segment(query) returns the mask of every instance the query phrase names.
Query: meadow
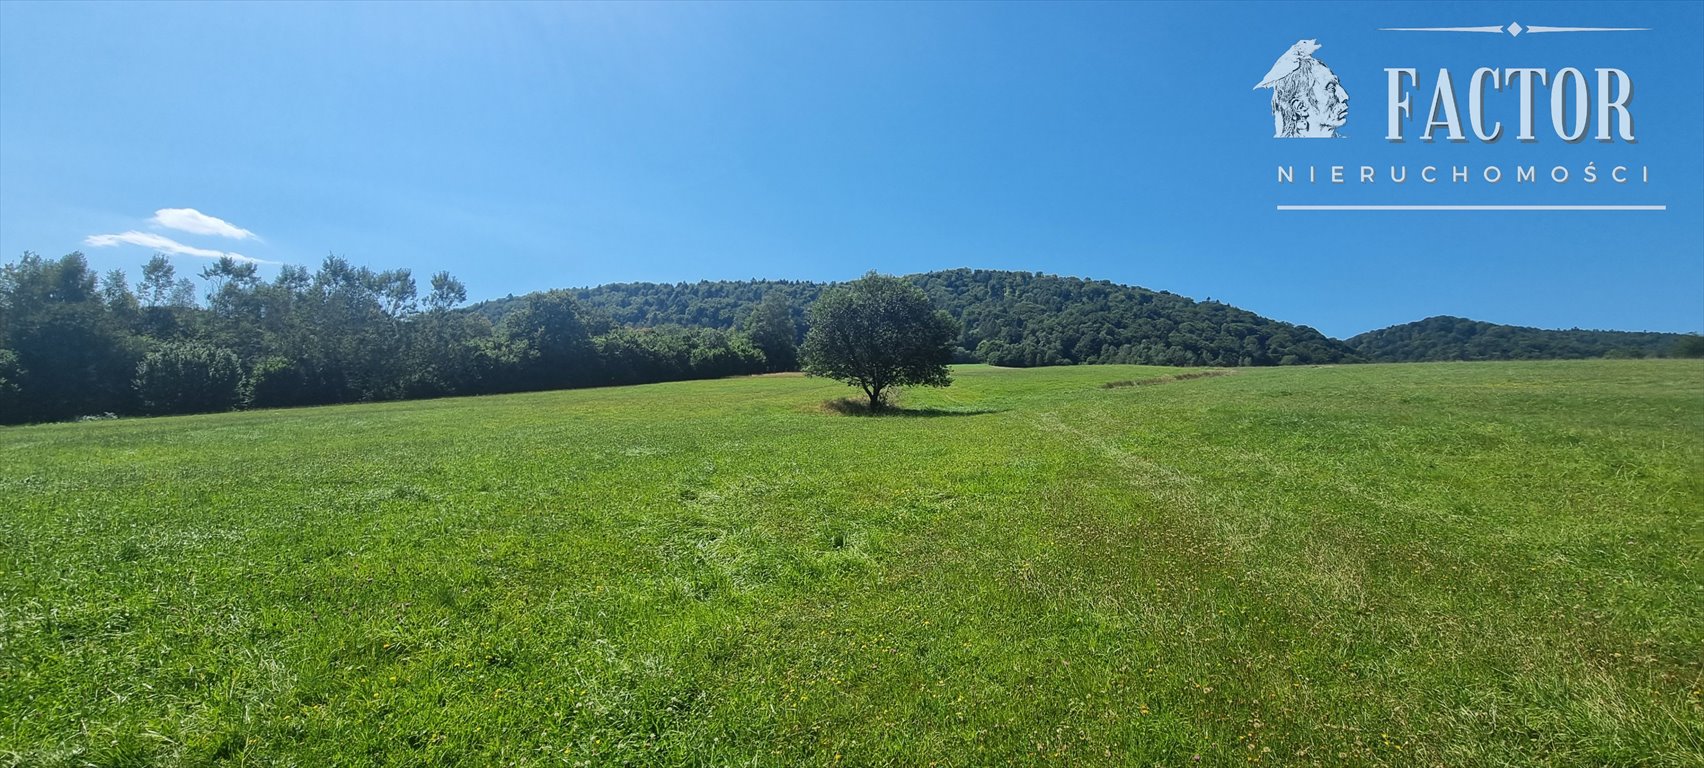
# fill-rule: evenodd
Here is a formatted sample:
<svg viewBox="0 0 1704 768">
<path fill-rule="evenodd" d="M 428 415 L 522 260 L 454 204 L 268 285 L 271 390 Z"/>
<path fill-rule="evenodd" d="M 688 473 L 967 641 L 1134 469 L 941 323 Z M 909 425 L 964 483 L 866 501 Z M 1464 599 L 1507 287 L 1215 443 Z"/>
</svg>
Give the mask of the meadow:
<svg viewBox="0 0 1704 768">
<path fill-rule="evenodd" d="M 851 416 L 824 403 L 853 393 L 837 383 L 786 375 L 530 394 L 18 427 L 0 430 L 0 765 L 484 766 L 489 765 L 984 765 L 1703 766 L 1704 750 L 1704 361 L 1637 360 L 1536 363 L 1453 363 L 1240 369 L 1225 375 L 1132 366 L 956 369 L 952 388 L 903 392 L 897 416 Z"/>
</svg>

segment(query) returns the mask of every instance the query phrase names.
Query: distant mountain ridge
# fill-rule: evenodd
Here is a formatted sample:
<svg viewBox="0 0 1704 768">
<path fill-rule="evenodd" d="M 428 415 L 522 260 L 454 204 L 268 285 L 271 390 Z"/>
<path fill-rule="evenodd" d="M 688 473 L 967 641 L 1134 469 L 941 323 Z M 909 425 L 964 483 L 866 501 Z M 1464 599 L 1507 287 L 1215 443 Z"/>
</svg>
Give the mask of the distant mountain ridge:
<svg viewBox="0 0 1704 768">
<path fill-rule="evenodd" d="M 1217 301 L 1198 301 L 1171 293 L 1105 281 L 1018 271 L 955 269 L 904 276 L 963 324 L 960 359 L 1009 366 L 1030 366 L 1087 363 L 1240 366 L 1374 362 L 1529 359 L 1573 359 L 1612 356 L 1670 356 L 1681 354 L 1681 343 L 1698 336 L 1674 333 L 1537 329 L 1440 316 L 1359 334 L 1345 341 L 1331 338 L 1310 327 L 1275 320 Z M 767 293 L 780 292 L 793 304 L 802 335 L 806 309 L 831 282 L 753 280 L 683 283 L 616 283 L 570 290 L 575 299 L 621 325 L 736 328 Z M 496 322 L 520 305 L 525 296 L 483 302 L 470 308 Z"/>
<path fill-rule="evenodd" d="M 1237 366 L 1355 362 L 1361 358 L 1348 346 L 1312 328 L 1278 321 L 1220 302 L 1195 300 L 1167 292 L 1097 280 L 1015 271 L 956 269 L 904 276 L 963 325 L 960 358 L 1010 366 L 1104 363 Z M 582 304 L 607 314 L 616 324 L 643 326 L 675 325 L 734 329 L 767 292 L 779 291 L 793 303 L 802 330 L 805 309 L 830 283 L 751 280 L 664 284 L 618 283 L 570 291 Z M 480 303 L 470 309 L 497 321 L 519 304 L 522 297 Z"/>
<path fill-rule="evenodd" d="M 1497 324 L 1451 316 L 1434 316 L 1422 320 L 1363 333 L 1350 338 L 1346 342 L 1361 355 L 1374 362 L 1405 362 L 1491 360 L 1579 359 L 1605 357 L 1658 357 L 1684 354 L 1682 344 L 1699 337 L 1690 334 L 1569 329 L 1555 330 Z"/>
</svg>

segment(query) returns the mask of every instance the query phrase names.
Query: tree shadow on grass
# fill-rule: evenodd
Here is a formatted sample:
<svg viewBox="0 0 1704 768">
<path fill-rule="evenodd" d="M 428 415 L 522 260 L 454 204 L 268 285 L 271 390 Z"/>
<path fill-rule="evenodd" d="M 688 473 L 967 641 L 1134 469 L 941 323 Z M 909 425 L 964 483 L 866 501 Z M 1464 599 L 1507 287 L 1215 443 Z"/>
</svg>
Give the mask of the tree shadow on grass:
<svg viewBox="0 0 1704 768">
<path fill-rule="evenodd" d="M 973 408 L 969 409 L 946 409 L 930 407 L 908 408 L 889 404 L 872 410 L 866 400 L 854 398 L 839 398 L 822 403 L 822 411 L 843 415 L 866 417 L 907 417 L 920 418 L 973 416 L 1000 413 L 1001 409 Z"/>
</svg>

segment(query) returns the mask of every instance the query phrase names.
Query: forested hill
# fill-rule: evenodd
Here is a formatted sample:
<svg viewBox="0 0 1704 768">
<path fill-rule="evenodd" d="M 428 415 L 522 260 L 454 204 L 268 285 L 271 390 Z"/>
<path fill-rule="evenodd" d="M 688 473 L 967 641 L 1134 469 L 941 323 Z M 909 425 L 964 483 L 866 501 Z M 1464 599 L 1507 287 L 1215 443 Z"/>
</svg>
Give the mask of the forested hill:
<svg viewBox="0 0 1704 768">
<path fill-rule="evenodd" d="M 1011 366 L 1032 366 L 1078 363 L 1115 363 L 1237 366 L 1352 362 L 1360 359 L 1348 346 L 1308 327 L 1279 322 L 1220 302 L 1200 302 L 1173 294 L 1107 282 L 1023 272 L 960 269 L 911 275 L 904 278 L 922 288 L 935 303 L 962 323 L 961 358 Z M 790 300 L 803 330 L 804 311 L 827 284 L 807 282 L 752 280 L 666 284 L 618 283 L 572 291 L 584 305 L 606 312 L 616 324 L 644 326 L 675 325 L 736 329 L 766 293 L 778 291 Z M 496 321 L 521 304 L 521 297 L 482 303 L 471 308 Z"/>
<path fill-rule="evenodd" d="M 1449 316 L 1436 316 L 1419 321 L 1368 332 L 1350 338 L 1347 343 L 1367 359 L 1377 362 L 1409 362 L 1475 360 L 1571 359 L 1607 357 L 1642 357 L 1697 356 L 1698 336 L 1672 333 L 1581 330 L 1552 330 L 1496 324 Z"/>
</svg>

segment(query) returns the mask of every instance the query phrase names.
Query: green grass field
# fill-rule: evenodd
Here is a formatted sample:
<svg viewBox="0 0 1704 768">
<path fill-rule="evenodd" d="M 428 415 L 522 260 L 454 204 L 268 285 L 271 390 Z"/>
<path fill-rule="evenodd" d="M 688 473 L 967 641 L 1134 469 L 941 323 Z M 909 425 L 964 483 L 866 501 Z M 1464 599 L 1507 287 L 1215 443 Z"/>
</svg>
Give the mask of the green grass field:
<svg viewBox="0 0 1704 768">
<path fill-rule="evenodd" d="M 1704 766 L 1704 361 L 1597 361 L 1281 368 L 1150 383 L 1177 370 L 1113 366 L 1020 370 L 962 367 L 951 389 L 905 392 L 906 416 L 850 417 L 823 407 L 852 390 L 824 380 L 782 376 L 491 397 L 0 429 L 0 765 L 1203 765 Z"/>
</svg>

